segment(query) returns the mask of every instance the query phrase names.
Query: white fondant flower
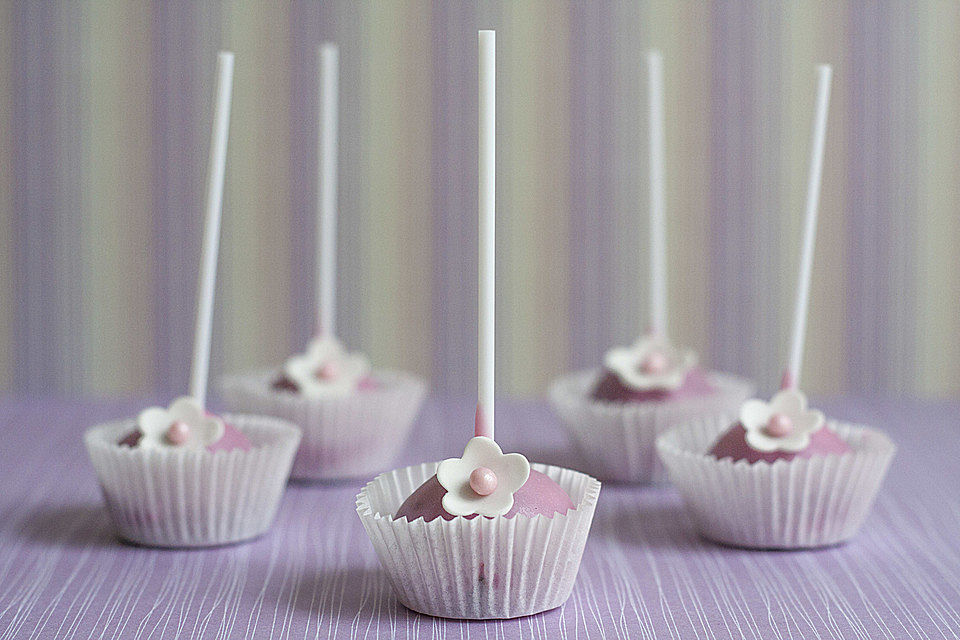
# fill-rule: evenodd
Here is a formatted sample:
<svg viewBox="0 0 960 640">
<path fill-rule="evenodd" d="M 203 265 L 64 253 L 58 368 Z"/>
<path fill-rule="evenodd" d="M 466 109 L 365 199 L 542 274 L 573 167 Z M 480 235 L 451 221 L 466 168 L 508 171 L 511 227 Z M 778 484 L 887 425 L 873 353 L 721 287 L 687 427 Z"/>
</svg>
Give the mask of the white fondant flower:
<svg viewBox="0 0 960 640">
<path fill-rule="evenodd" d="M 223 436 L 225 428 L 223 420 L 216 416 L 207 414 L 199 403 L 192 397 L 180 397 L 172 402 L 169 408 L 151 407 L 142 411 L 137 418 L 137 428 L 142 433 L 136 447 L 144 448 L 181 447 L 193 450 L 200 450 L 217 441 Z"/>
<path fill-rule="evenodd" d="M 284 365 L 283 372 L 297 387 L 299 392 L 306 397 L 321 397 L 331 395 L 345 395 L 355 390 L 363 377 L 367 375 L 370 369 L 369 363 L 363 355 L 347 353 L 338 341 L 331 337 L 316 337 L 310 343 L 305 353 L 291 357 Z"/>
<path fill-rule="evenodd" d="M 768 403 L 758 399 L 747 400 L 740 408 L 740 421 L 746 432 L 746 442 L 753 449 L 764 452 L 779 451 L 798 452 L 809 446 L 811 435 L 822 427 L 825 422 L 824 414 L 817 410 L 808 410 L 807 398 L 801 391 L 794 389 L 788 389 L 778 392 Z"/>
<path fill-rule="evenodd" d="M 642 336 L 630 347 L 622 347 L 614 348 L 607 352 L 604 361 L 605 367 L 614 373 L 625 386 L 635 390 L 674 390 L 682 386 L 687 374 L 696 364 L 696 356 L 692 351 L 680 349 L 670 344 L 666 339 L 656 336 Z"/>
<path fill-rule="evenodd" d="M 476 514 L 490 517 L 507 514 L 513 506 L 515 492 L 528 480 L 531 465 L 522 454 L 516 453 L 503 454 L 498 444 L 492 439 L 477 435 L 467 443 L 462 457 L 447 459 L 441 462 L 437 471 L 437 479 L 447 491 L 442 500 L 443 509 L 455 517 Z"/>
</svg>

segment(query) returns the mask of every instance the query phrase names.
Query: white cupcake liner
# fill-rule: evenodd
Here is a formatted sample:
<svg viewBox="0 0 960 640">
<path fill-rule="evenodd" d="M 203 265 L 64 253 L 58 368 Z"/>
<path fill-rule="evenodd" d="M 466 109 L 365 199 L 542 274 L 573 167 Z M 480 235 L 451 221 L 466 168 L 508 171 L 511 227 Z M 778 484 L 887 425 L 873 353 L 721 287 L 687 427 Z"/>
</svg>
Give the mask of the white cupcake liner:
<svg viewBox="0 0 960 640">
<path fill-rule="evenodd" d="M 767 549 L 791 549 L 829 546 L 848 540 L 857 532 L 870 510 L 895 451 L 895 446 L 885 434 L 868 427 L 830 421 L 830 425 L 853 449 L 849 453 L 750 464 L 746 461 L 719 460 L 707 453 L 716 439 L 736 421 L 733 417 L 712 417 L 695 421 L 664 434 L 657 441 L 658 451 L 668 469 L 671 481 L 678 489 L 699 533 L 706 538 L 732 546 Z"/>
<path fill-rule="evenodd" d="M 321 480 L 368 477 L 389 468 L 403 449 L 426 392 L 426 385 L 419 379 L 406 373 L 383 371 L 374 372 L 377 388 L 358 391 L 349 395 L 312 400 L 293 392 L 273 390 L 272 385 L 277 377 L 276 370 L 224 378 L 220 386 L 225 407 L 232 411 L 274 416 L 294 423 L 302 429 L 303 435 L 291 476 L 302 479 Z"/>
<path fill-rule="evenodd" d="M 582 456 L 584 470 L 606 482 L 650 483 L 666 481 L 666 473 L 656 454 L 655 442 L 657 437 L 671 428 L 702 416 L 723 415 L 736 411 L 741 403 L 753 395 L 755 387 L 751 382 L 728 374 L 709 372 L 707 378 L 717 391 L 707 395 L 676 400 L 637 402 L 614 402 L 595 400 L 591 395 L 602 373 L 599 369 L 574 373 L 554 381 L 549 390 L 549 398 L 552 406 L 570 433 Z"/>
<path fill-rule="evenodd" d="M 253 445 L 249 451 L 192 451 L 173 449 L 141 449 L 117 444 L 123 436 L 136 428 L 134 419 L 92 426 L 85 434 L 84 441 L 101 486 L 109 514 L 122 538 L 144 545 L 167 547 L 199 547 L 229 544 L 255 538 L 268 530 L 275 518 L 300 436 L 299 430 L 290 423 L 270 417 L 224 414 L 224 419 L 248 437 Z"/>
<path fill-rule="evenodd" d="M 494 619 L 524 616 L 556 608 L 565 602 L 572 591 L 600 491 L 600 482 L 590 476 L 564 468 L 535 464 L 531 467 L 548 475 L 569 494 L 576 508 L 563 515 L 527 517 L 463 518 L 407 521 L 392 518 L 406 497 L 434 474 L 439 463 L 426 463 L 384 473 L 365 486 L 357 498 L 357 511 L 400 602 L 414 611 L 438 617 L 466 619 Z"/>
</svg>

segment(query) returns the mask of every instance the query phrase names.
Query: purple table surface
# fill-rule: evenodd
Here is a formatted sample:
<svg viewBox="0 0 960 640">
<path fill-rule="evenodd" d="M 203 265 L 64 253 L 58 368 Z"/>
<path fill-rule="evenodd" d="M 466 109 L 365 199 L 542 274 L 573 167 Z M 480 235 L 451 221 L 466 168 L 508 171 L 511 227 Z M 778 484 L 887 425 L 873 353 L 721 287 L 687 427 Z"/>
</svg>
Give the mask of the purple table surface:
<svg viewBox="0 0 960 640">
<path fill-rule="evenodd" d="M 410 612 L 395 600 L 355 512 L 354 500 L 362 482 L 289 486 L 273 531 L 251 543 L 205 551 L 156 550 L 121 544 L 112 532 L 92 470 L 81 443 L 83 429 L 102 420 L 131 415 L 144 405 L 131 402 L 0 401 L 0 602 L 0 638 L 388 638 L 896 638 L 960 638 L 960 430 L 957 405 L 851 401 L 820 403 L 834 416 L 887 429 L 900 447 L 877 503 L 859 536 L 844 546 L 810 552 L 750 552 L 715 546 L 696 537 L 674 489 L 604 486 L 574 593 L 561 609 L 510 621 L 470 622 L 435 619 Z M 503 401 L 498 406 L 498 435 L 505 450 L 521 450 L 534 460 L 577 467 L 576 456 L 559 424 L 544 403 Z M 397 466 L 458 454 L 473 425 L 473 402 L 465 400 L 431 401 L 421 414 L 411 447 Z"/>
</svg>

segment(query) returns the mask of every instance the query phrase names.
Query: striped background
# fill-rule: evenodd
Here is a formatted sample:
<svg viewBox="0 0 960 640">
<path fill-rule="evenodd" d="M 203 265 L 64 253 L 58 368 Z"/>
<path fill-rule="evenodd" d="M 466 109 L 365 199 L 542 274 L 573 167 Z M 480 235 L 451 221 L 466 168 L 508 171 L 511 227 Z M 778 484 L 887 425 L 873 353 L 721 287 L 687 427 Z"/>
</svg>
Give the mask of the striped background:
<svg viewBox="0 0 960 640">
<path fill-rule="evenodd" d="M 342 337 L 382 366 L 405 367 L 432 378 L 441 392 L 470 392 L 475 384 L 476 28 L 498 29 L 499 388 L 505 393 L 535 394 L 563 370 L 596 364 L 606 348 L 636 335 L 643 314 L 646 193 L 643 49 L 662 47 L 666 62 L 670 303 L 673 333 L 712 365 L 756 377 L 770 389 L 784 358 L 807 158 L 816 62 L 836 65 L 804 386 L 813 391 L 956 397 L 960 372 L 957 248 L 960 236 L 960 7 L 934 1 L 914 7 L 872 2 L 797 3 L 511 2 L 169 2 L 156 4 L 104 1 L 0 4 L 0 386 L 13 392 L 118 393 L 185 390 L 189 357 L 202 190 L 216 49 L 233 49 L 237 60 L 212 374 L 278 361 L 305 343 L 312 325 L 316 46 L 324 38 L 341 44 L 340 318 Z"/>
</svg>

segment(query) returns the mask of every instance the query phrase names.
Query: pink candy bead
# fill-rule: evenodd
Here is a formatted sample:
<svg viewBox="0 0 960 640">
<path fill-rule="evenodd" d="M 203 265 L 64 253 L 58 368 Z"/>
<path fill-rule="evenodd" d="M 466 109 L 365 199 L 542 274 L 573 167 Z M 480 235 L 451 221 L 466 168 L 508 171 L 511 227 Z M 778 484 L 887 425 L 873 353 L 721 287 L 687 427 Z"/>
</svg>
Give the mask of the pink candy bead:
<svg viewBox="0 0 960 640">
<path fill-rule="evenodd" d="M 491 494 L 495 491 L 498 482 L 496 475 L 491 469 L 484 467 L 478 467 L 472 471 L 469 482 L 471 489 L 480 496 L 486 496 Z"/>
<path fill-rule="evenodd" d="M 168 443 L 175 446 L 179 446 L 184 444 L 189 440 L 190 431 L 187 424 L 179 420 L 172 423 L 166 432 L 165 437 Z"/>
<path fill-rule="evenodd" d="M 666 355 L 659 351 L 654 351 L 648 354 L 641 364 L 641 371 L 646 374 L 656 375 L 665 371 L 669 365 Z"/>
<path fill-rule="evenodd" d="M 764 428 L 764 432 L 771 437 L 778 438 L 790 435 L 793 429 L 792 421 L 789 416 L 781 413 L 775 413 L 770 418 L 767 424 Z"/>
<path fill-rule="evenodd" d="M 317 372 L 317 377 L 323 380 L 330 380 L 336 378 L 339 374 L 339 369 L 336 363 L 332 361 L 329 361 L 322 366 Z"/>
</svg>

